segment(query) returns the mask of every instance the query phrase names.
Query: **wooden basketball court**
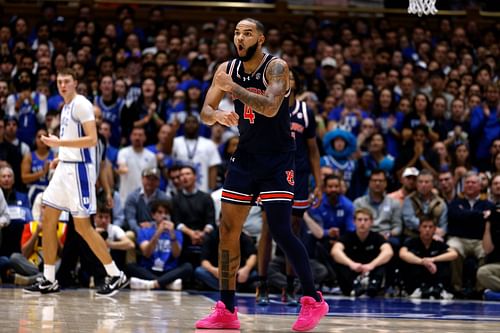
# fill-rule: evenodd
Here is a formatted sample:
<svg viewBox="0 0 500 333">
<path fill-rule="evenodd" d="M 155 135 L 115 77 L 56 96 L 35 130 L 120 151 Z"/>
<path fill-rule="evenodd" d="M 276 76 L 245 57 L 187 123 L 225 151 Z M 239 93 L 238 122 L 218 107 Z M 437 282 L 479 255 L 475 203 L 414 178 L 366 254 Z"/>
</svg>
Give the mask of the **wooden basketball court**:
<svg viewBox="0 0 500 333">
<path fill-rule="evenodd" d="M 0 288 L 0 332 L 101 332 L 203 332 L 208 330 L 194 330 L 194 322 L 209 313 L 218 293 L 198 293 L 159 291 L 123 291 L 112 298 L 95 298 L 93 290 L 64 290 L 58 294 L 38 295 L 25 294 L 19 288 Z M 356 299 L 326 296 L 331 312 L 313 332 L 423 332 L 435 333 L 454 332 L 498 332 L 500 325 L 500 303 L 488 302 L 440 301 L 412 301 L 405 299 Z M 239 295 L 238 302 L 242 331 L 249 332 L 285 332 L 290 331 L 298 309 L 285 306 L 276 297 L 268 307 L 256 307 L 253 295 Z M 228 333 L 238 330 L 219 330 Z"/>
</svg>

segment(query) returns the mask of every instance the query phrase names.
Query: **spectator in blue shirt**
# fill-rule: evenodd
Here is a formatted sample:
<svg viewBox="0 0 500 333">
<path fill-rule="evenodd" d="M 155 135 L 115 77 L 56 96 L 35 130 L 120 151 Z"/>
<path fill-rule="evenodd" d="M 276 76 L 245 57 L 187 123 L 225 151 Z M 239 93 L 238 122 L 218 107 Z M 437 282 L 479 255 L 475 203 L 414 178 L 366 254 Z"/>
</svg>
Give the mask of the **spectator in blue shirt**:
<svg viewBox="0 0 500 333">
<path fill-rule="evenodd" d="M 315 259 L 326 266 L 330 277 L 335 276 L 334 267 L 334 263 L 330 255 L 331 248 L 339 238 L 348 232 L 355 232 L 354 217 L 354 207 L 352 202 L 342 194 L 342 178 L 336 174 L 328 174 L 323 180 L 323 197 L 318 207 L 313 207 L 304 213 L 304 220 L 312 236 L 304 235 L 304 240 L 310 248 L 315 248 Z"/>
<path fill-rule="evenodd" d="M 347 88 L 344 93 L 344 105 L 334 109 L 329 113 L 328 118 L 328 126 L 329 130 L 340 128 L 351 132 L 355 135 L 358 135 L 359 129 L 362 119 L 367 118 L 368 114 L 364 111 L 359 108 L 357 96 L 356 91 L 351 88 Z"/>
<path fill-rule="evenodd" d="M 190 277 L 193 269 L 191 263 L 184 263 L 179 265 L 178 260 L 182 250 L 183 238 L 182 232 L 175 229 L 175 225 L 170 219 L 168 202 L 162 200 L 158 200 L 152 203 L 152 214 L 153 220 L 150 226 L 142 227 L 139 231 L 137 243 L 138 243 L 143 257 L 138 264 L 131 264 L 128 266 L 131 277 L 131 289 L 159 289 L 182 290 L 182 280 Z"/>
<path fill-rule="evenodd" d="M 353 204 L 348 198 L 341 194 L 341 177 L 335 174 L 325 176 L 323 183 L 324 193 L 321 203 L 317 207 L 313 207 L 304 213 L 304 220 L 312 235 L 317 240 L 318 250 L 318 259 L 327 265 L 330 261 L 329 256 L 330 250 L 333 245 L 339 238 L 347 232 L 355 231 L 354 218 L 354 208 Z"/>
<path fill-rule="evenodd" d="M 494 140 L 500 136 L 500 132 L 499 111 L 497 110 L 497 106 L 499 99 L 499 92 L 497 86 L 492 83 L 485 88 L 485 103 L 473 109 L 471 113 L 470 123 L 472 135 L 478 140 L 477 145 L 476 156 L 477 165 L 481 171 L 486 170 L 490 162 L 489 149 Z"/>
<path fill-rule="evenodd" d="M 347 131 L 339 129 L 337 129 L 327 132 L 323 138 L 323 148 L 326 154 L 320 158 L 320 167 L 324 167 L 326 166 L 342 172 L 343 178 L 349 188 L 356 166 L 356 161 L 351 157 L 357 149 L 356 138 L 353 134 Z"/>
</svg>

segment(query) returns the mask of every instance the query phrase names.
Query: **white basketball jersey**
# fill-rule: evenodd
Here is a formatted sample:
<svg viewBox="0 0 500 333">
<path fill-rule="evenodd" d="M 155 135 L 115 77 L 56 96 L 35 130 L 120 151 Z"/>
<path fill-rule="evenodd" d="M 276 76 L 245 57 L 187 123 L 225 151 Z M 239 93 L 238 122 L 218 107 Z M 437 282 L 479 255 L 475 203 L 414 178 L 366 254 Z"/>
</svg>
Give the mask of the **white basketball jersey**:
<svg viewBox="0 0 500 333">
<path fill-rule="evenodd" d="M 90 101 L 82 95 L 77 94 L 70 103 L 64 105 L 61 112 L 60 129 L 60 139 L 65 140 L 73 140 L 85 136 L 84 130 L 82 124 L 88 121 L 95 120 L 93 109 L 93 107 Z M 74 162 L 96 163 L 95 152 L 95 147 L 87 148 L 81 148 L 59 147 L 59 154 L 58 156 L 61 161 Z"/>
</svg>

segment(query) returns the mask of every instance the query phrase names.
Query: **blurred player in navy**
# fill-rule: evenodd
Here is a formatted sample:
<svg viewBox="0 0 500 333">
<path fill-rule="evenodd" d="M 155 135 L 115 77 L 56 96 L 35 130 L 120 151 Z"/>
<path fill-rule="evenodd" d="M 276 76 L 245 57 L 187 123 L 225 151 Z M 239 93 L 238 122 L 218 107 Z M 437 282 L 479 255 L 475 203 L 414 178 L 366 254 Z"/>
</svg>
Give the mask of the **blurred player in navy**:
<svg viewBox="0 0 500 333">
<path fill-rule="evenodd" d="M 266 213 L 271 234 L 288 258 L 292 259 L 293 267 L 302 284 L 304 295 L 301 299 L 302 307 L 297 320 L 292 328 L 297 331 L 306 331 L 314 328 L 322 317 L 328 312 L 328 305 L 315 289 L 306 249 L 297 237 L 292 233 L 290 220 L 293 196 L 294 178 L 294 156 L 295 144 L 290 128 L 290 120 L 288 99 L 290 95 L 288 66 L 284 61 L 262 52 L 262 46 L 264 42 L 264 26 L 252 18 L 241 20 L 236 26 L 233 39 L 239 58 L 221 64 L 217 70 L 203 106 L 201 116 L 203 122 L 208 125 L 219 123 L 226 126 L 239 125 L 240 139 L 237 150 L 230 161 L 222 195 L 222 218 L 220 224 L 219 263 L 219 281 L 221 301 L 218 301 L 212 314 L 196 323 L 196 328 L 221 329 L 240 329 L 235 302 L 236 273 L 240 262 L 240 252 L 239 237 L 251 206 L 259 194 Z M 219 110 L 218 106 L 225 93 L 232 94 L 236 112 Z"/>
<path fill-rule="evenodd" d="M 292 208 L 292 229 L 295 235 L 299 235 L 301 226 L 300 223 L 305 211 L 310 207 L 310 199 L 314 198 L 315 202 L 321 202 L 322 197 L 320 167 L 320 156 L 316 140 L 316 124 L 314 114 L 312 110 L 307 108 L 306 102 L 296 99 L 297 94 L 301 91 L 299 78 L 297 72 L 292 70 L 290 73 L 290 84 L 289 109 L 291 121 L 291 131 L 295 138 L 296 149 L 295 154 L 295 175 L 294 198 Z M 271 252 L 272 244 L 267 223 L 264 223 L 259 241 L 258 262 L 259 277 L 260 281 L 256 295 L 256 302 L 260 305 L 265 305 L 269 304 L 269 300 L 267 284 L 268 265 L 271 257 Z M 297 304 L 296 296 L 294 291 L 295 287 L 294 283 L 295 277 L 291 264 L 287 259 L 286 269 L 287 279 L 287 284 L 286 288 L 282 290 L 282 302 L 292 306 Z M 312 172 L 316 186 L 313 191 L 313 197 L 309 198 L 309 177 Z"/>
</svg>

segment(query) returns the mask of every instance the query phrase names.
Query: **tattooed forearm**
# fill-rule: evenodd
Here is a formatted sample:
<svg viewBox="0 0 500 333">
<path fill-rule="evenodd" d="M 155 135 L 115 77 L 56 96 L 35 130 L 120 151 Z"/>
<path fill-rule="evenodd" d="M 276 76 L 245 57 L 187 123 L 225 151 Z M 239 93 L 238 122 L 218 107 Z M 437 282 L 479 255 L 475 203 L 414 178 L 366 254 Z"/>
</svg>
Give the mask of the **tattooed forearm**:
<svg viewBox="0 0 500 333">
<path fill-rule="evenodd" d="M 236 84 L 232 91 L 233 96 L 238 99 L 245 104 L 251 107 L 253 111 L 266 116 L 270 116 L 269 113 L 269 109 L 273 107 L 273 102 L 274 96 L 268 95 L 260 95 L 256 93 L 250 91 Z"/>
<path fill-rule="evenodd" d="M 285 94 L 288 89 L 289 75 L 288 65 L 282 60 L 274 60 L 269 65 L 265 74 L 268 81 L 268 87 L 263 96 L 249 91 L 242 87 L 237 85 L 232 89 L 233 96 L 252 108 L 253 111 L 268 117 L 272 117 L 276 115 L 283 100 Z"/>
</svg>

